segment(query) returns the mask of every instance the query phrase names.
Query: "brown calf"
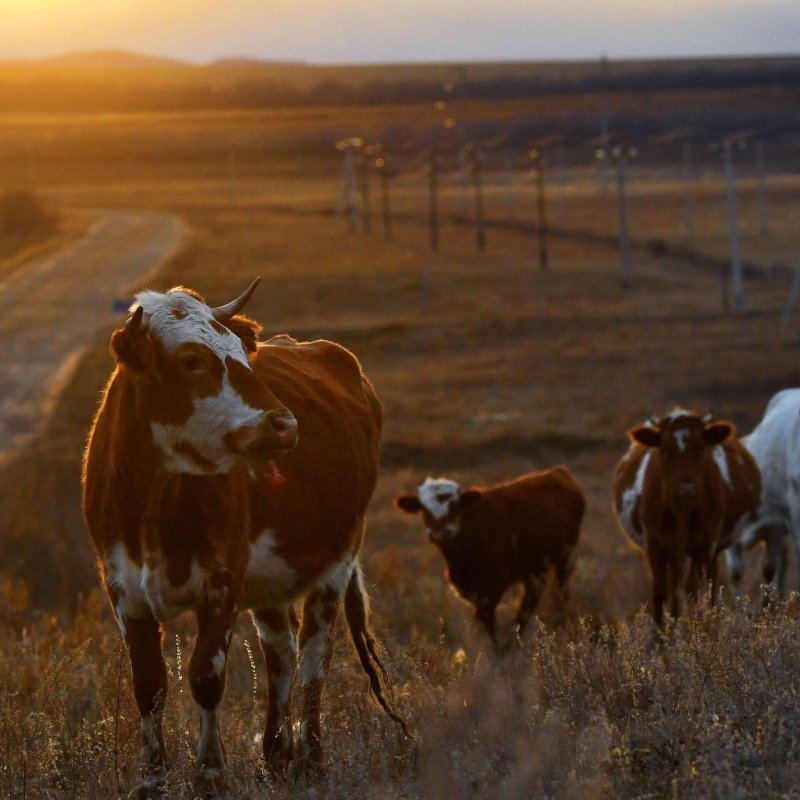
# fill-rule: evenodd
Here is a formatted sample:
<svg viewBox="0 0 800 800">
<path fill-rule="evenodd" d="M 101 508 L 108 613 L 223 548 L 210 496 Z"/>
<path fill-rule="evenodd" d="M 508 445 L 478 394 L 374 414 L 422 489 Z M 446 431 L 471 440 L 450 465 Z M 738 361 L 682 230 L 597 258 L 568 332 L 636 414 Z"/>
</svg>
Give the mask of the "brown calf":
<svg viewBox="0 0 800 800">
<path fill-rule="evenodd" d="M 735 540 L 738 531 L 750 522 L 758 506 L 761 490 L 760 473 L 754 460 L 735 435 L 735 427 L 728 421 L 711 421 L 689 410 L 677 409 L 662 418 L 631 429 L 628 434 L 632 443 L 614 471 L 614 509 L 623 530 L 634 544 L 646 552 L 652 576 L 652 613 L 656 623 L 662 625 L 664 604 L 668 601 L 673 618 L 680 614 L 679 594 L 688 558 L 690 567 L 686 583 L 687 592 L 694 597 L 706 579 L 712 581 L 712 603 L 716 585 L 716 556 Z"/>
<path fill-rule="evenodd" d="M 161 721 L 168 680 L 161 650 L 162 624 L 184 610 L 195 611 L 199 630 L 189 665 L 189 682 L 202 719 L 196 766 L 197 783 L 214 798 L 224 783 L 225 758 L 218 727 L 218 706 L 224 689 L 226 657 L 239 608 L 251 609 L 268 669 L 268 713 L 262 746 L 267 768 L 281 773 L 295 754 L 290 702 L 298 651 L 298 621 L 293 604 L 304 597 L 299 642 L 301 701 L 298 766 L 316 769 L 321 764 L 320 697 L 330 655 L 333 624 L 344 598 L 346 617 L 374 696 L 390 715 L 367 621 L 367 601 L 357 556 L 364 536 L 365 511 L 376 481 L 381 420 L 380 404 L 354 355 L 327 340 L 299 344 L 286 337 L 258 344 L 259 324 L 237 315 L 256 283 L 238 300 L 217 309 L 209 308 L 198 294 L 178 287 L 165 294 L 144 291 L 137 296 L 132 318 L 111 337 L 111 349 L 117 362 L 90 433 L 84 467 L 84 513 L 98 556 L 102 577 L 129 652 L 143 735 L 143 780 L 130 796 L 140 798 L 163 796 L 167 777 Z"/>
<path fill-rule="evenodd" d="M 462 489 L 454 480 L 428 478 L 418 489 L 416 495 L 400 495 L 394 502 L 396 507 L 408 513 L 422 512 L 430 539 L 441 551 L 447 564 L 446 573 L 448 579 L 463 598 L 474 605 L 477 618 L 496 644 L 495 609 L 506 590 L 519 582 L 524 585 L 524 594 L 517 616 L 517 624 L 522 631 L 536 608 L 548 568 L 554 568 L 557 581 L 564 595 L 574 566 L 576 548 L 585 507 L 585 501 L 580 487 L 566 467 L 559 467 L 526 475 L 491 487 Z"/>
</svg>

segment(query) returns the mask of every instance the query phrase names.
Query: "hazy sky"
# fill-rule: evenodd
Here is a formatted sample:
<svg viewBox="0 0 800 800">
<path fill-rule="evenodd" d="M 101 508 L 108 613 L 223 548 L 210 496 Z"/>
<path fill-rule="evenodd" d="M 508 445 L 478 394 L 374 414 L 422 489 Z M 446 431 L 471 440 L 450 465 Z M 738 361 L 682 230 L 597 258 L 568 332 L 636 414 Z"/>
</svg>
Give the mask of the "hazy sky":
<svg viewBox="0 0 800 800">
<path fill-rule="evenodd" d="M 800 52 L 800 0 L 494 0 L 267 0 L 0 0 L 0 58 L 32 57 L 93 49 L 123 49 L 202 62 L 229 56 L 320 62 L 543 59 L 617 57 L 787 53 Z"/>
</svg>

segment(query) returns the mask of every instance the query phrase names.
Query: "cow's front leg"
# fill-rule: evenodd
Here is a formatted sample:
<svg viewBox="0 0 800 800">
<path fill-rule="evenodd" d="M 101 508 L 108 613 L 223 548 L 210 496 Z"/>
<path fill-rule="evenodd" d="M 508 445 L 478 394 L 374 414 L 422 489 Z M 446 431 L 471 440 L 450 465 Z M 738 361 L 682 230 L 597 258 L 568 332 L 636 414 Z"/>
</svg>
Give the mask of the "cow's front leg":
<svg viewBox="0 0 800 800">
<path fill-rule="evenodd" d="M 151 615 L 143 618 L 134 617 L 125 612 L 126 605 L 125 600 L 112 595 L 117 619 L 129 653 L 132 671 L 134 693 L 141 719 L 142 743 L 142 757 L 141 782 L 129 795 L 130 800 L 147 800 L 166 797 L 167 767 L 163 742 L 162 723 L 163 712 L 167 691 L 167 672 L 161 649 L 161 631 L 158 623 Z"/>
<path fill-rule="evenodd" d="M 680 591 L 682 586 L 685 569 L 684 558 L 679 555 L 671 558 L 668 566 L 669 584 L 670 612 L 674 621 L 677 621 L 681 613 Z"/>
<path fill-rule="evenodd" d="M 190 685 L 193 697 L 200 709 L 200 732 L 195 770 L 195 778 L 198 788 L 211 797 L 217 797 L 224 787 L 226 762 L 224 748 L 220 737 L 218 712 L 225 685 L 225 674 L 227 654 L 236 620 L 237 606 L 229 590 L 224 589 L 217 592 L 197 611 L 198 633 L 194 649 L 188 667 Z"/>
<path fill-rule="evenodd" d="M 304 603 L 302 624 L 300 632 L 300 679 L 303 696 L 299 735 L 299 754 L 297 765 L 299 774 L 321 774 L 323 757 L 320 722 L 320 712 L 322 691 L 332 651 L 332 635 L 334 625 L 352 567 L 349 563 L 340 568 L 331 579 L 309 594 Z"/>
<path fill-rule="evenodd" d="M 496 608 L 498 599 L 480 595 L 475 600 L 475 613 L 476 619 L 481 625 L 489 636 L 495 648 L 499 647 L 496 632 Z"/>
<path fill-rule="evenodd" d="M 705 566 L 703 562 L 703 555 L 695 553 L 690 556 L 690 564 L 686 582 L 686 590 L 687 594 L 693 602 L 696 602 L 700 589 L 703 584 L 705 577 Z"/>
<path fill-rule="evenodd" d="M 651 573 L 651 594 L 652 610 L 654 622 L 659 628 L 663 626 L 663 611 L 668 593 L 667 566 L 665 557 L 659 552 L 651 549 L 647 552 Z"/>
<path fill-rule="evenodd" d="M 268 684 L 268 713 L 263 739 L 263 755 L 267 772 L 278 775 L 284 775 L 293 756 L 293 738 L 291 714 L 291 701 L 297 661 L 297 637 L 298 621 L 293 606 L 286 608 L 267 608 L 254 611 L 253 616 L 267 668 Z"/>
</svg>

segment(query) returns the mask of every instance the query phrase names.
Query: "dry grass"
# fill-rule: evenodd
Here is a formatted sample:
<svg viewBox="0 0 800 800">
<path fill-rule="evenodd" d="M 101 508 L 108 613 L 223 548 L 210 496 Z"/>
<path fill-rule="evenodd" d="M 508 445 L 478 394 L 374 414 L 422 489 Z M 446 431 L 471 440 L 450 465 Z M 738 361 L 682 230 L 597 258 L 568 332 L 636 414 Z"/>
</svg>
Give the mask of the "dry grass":
<svg viewBox="0 0 800 800">
<path fill-rule="evenodd" d="M 256 771 L 264 712 L 263 681 L 255 678 L 247 655 L 255 637 L 243 624 L 232 649 L 223 723 L 235 796 L 243 800 L 269 795 L 278 798 L 396 797 L 429 798 L 558 797 L 793 797 L 800 754 L 797 677 L 800 661 L 796 640 L 797 612 L 786 606 L 760 617 L 741 607 L 702 612 L 681 622 L 664 643 L 656 640 L 645 613 L 607 627 L 576 620 L 560 630 L 537 625 L 514 652 L 497 662 L 472 629 L 442 617 L 440 637 L 412 628 L 405 643 L 385 637 L 402 710 L 413 722 L 418 740 L 411 745 L 368 703 L 363 678 L 355 671 L 349 645 L 338 644 L 328 685 L 325 718 L 328 777 L 325 783 L 308 786 L 279 781 L 264 788 Z M 67 630 L 45 616 L 18 629 L 21 614 L 3 605 L 0 782 L 4 798 L 114 798 L 135 779 L 138 758 L 138 718 L 131 698 L 126 657 L 101 601 L 84 603 Z M 191 798 L 192 753 L 196 742 L 196 714 L 188 690 L 184 667 L 192 636 L 184 631 L 164 643 L 172 687 L 165 714 L 172 798 Z M 389 602 L 400 612 L 431 600 L 411 584 Z"/>
<path fill-rule="evenodd" d="M 164 268 L 158 287 L 187 283 L 220 302 L 258 273 L 264 279 L 249 311 L 272 332 L 335 338 L 358 352 L 385 405 L 383 470 L 371 509 L 365 566 L 401 709 L 419 734 L 410 748 L 370 704 L 349 645 L 339 636 L 324 712 L 329 779 L 324 785 L 259 787 L 256 778 L 258 740 L 265 715 L 263 667 L 255 680 L 246 646 L 256 642 L 246 619 L 234 639 L 223 723 L 237 797 L 587 797 L 792 796 L 800 760 L 797 612 L 793 602 L 760 616 L 745 606 L 701 610 L 681 622 L 664 643 L 656 640 L 643 607 L 649 590 L 644 561 L 626 544 L 610 516 L 610 473 L 625 444 L 625 427 L 676 402 L 716 411 L 746 430 L 756 422 L 771 392 L 799 382 L 797 324 L 782 330 L 778 318 L 787 287 L 783 278 L 748 281 L 749 312 L 738 316 L 720 313 L 717 276 L 638 250 L 635 292 L 620 294 L 616 249 L 572 234 L 553 240 L 550 273 L 538 271 L 532 235 L 491 229 L 488 253 L 478 256 L 470 229 L 448 223 L 438 255 L 427 250 L 420 195 L 410 196 L 393 244 L 340 229 L 328 215 L 337 186 L 334 173 L 314 179 L 287 178 L 293 164 L 268 179 L 149 181 L 63 187 L 62 195 L 86 206 L 134 204 L 176 211 L 192 226 L 187 250 Z M 93 556 L 79 516 L 79 462 L 83 439 L 111 362 L 102 336 L 65 393 L 43 439 L 0 476 L 1 537 L 6 581 L 0 592 L 0 793 L 10 798 L 110 798 L 131 786 L 138 758 L 138 733 L 126 662 L 106 604 L 96 595 Z M 430 472 L 446 472 L 466 482 L 488 482 L 558 462 L 568 462 L 587 492 L 588 508 L 570 605 L 564 612 L 542 606 L 542 620 L 505 659 L 497 661 L 442 577 L 442 561 L 418 528 L 391 509 L 391 499 Z M 198 729 L 184 673 L 192 638 L 191 620 L 181 620 L 164 641 L 172 678 L 167 718 L 174 798 L 190 798 L 191 754 Z M 633 233 L 681 241 L 680 196 L 666 186 L 643 188 L 631 212 Z M 747 228 L 744 252 L 753 261 L 787 260 L 798 246 L 792 194 L 774 195 L 774 231 L 767 240 Z M 568 206 L 565 228 L 614 233 L 614 205 L 591 194 L 575 194 Z M 696 244 L 709 252 L 723 246 L 718 186 L 710 186 Z M 501 625 L 509 638 L 513 607 L 501 607 Z M 490 202 L 492 216 L 504 215 L 499 191 Z"/>
</svg>

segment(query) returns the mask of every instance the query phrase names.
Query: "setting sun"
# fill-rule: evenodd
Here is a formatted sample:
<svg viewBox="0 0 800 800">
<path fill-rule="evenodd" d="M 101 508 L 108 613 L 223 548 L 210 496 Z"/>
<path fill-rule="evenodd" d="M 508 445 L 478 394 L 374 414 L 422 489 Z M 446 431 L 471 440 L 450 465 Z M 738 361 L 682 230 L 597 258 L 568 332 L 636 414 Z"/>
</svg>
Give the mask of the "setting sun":
<svg viewBox="0 0 800 800">
<path fill-rule="evenodd" d="M 456 0 L 433 4 L 424 0 L 399 0 L 391 5 L 355 0 L 325 3 L 314 0 L 299 0 L 290 4 L 257 0 L 231 0 L 222 6 L 215 0 L 108 0 L 99 3 L 92 0 L 11 0 L 0 7 L 0 58 L 43 56 L 85 50 L 124 49 L 199 62 L 233 56 L 340 63 L 372 61 L 500 60 L 582 58 L 667 55 L 791 52 L 800 37 L 800 19 L 793 0 L 773 0 L 767 4 L 749 0 L 715 0 L 648 3 L 581 0 L 568 4 L 554 0 L 511 0 L 502 4 Z"/>
</svg>

